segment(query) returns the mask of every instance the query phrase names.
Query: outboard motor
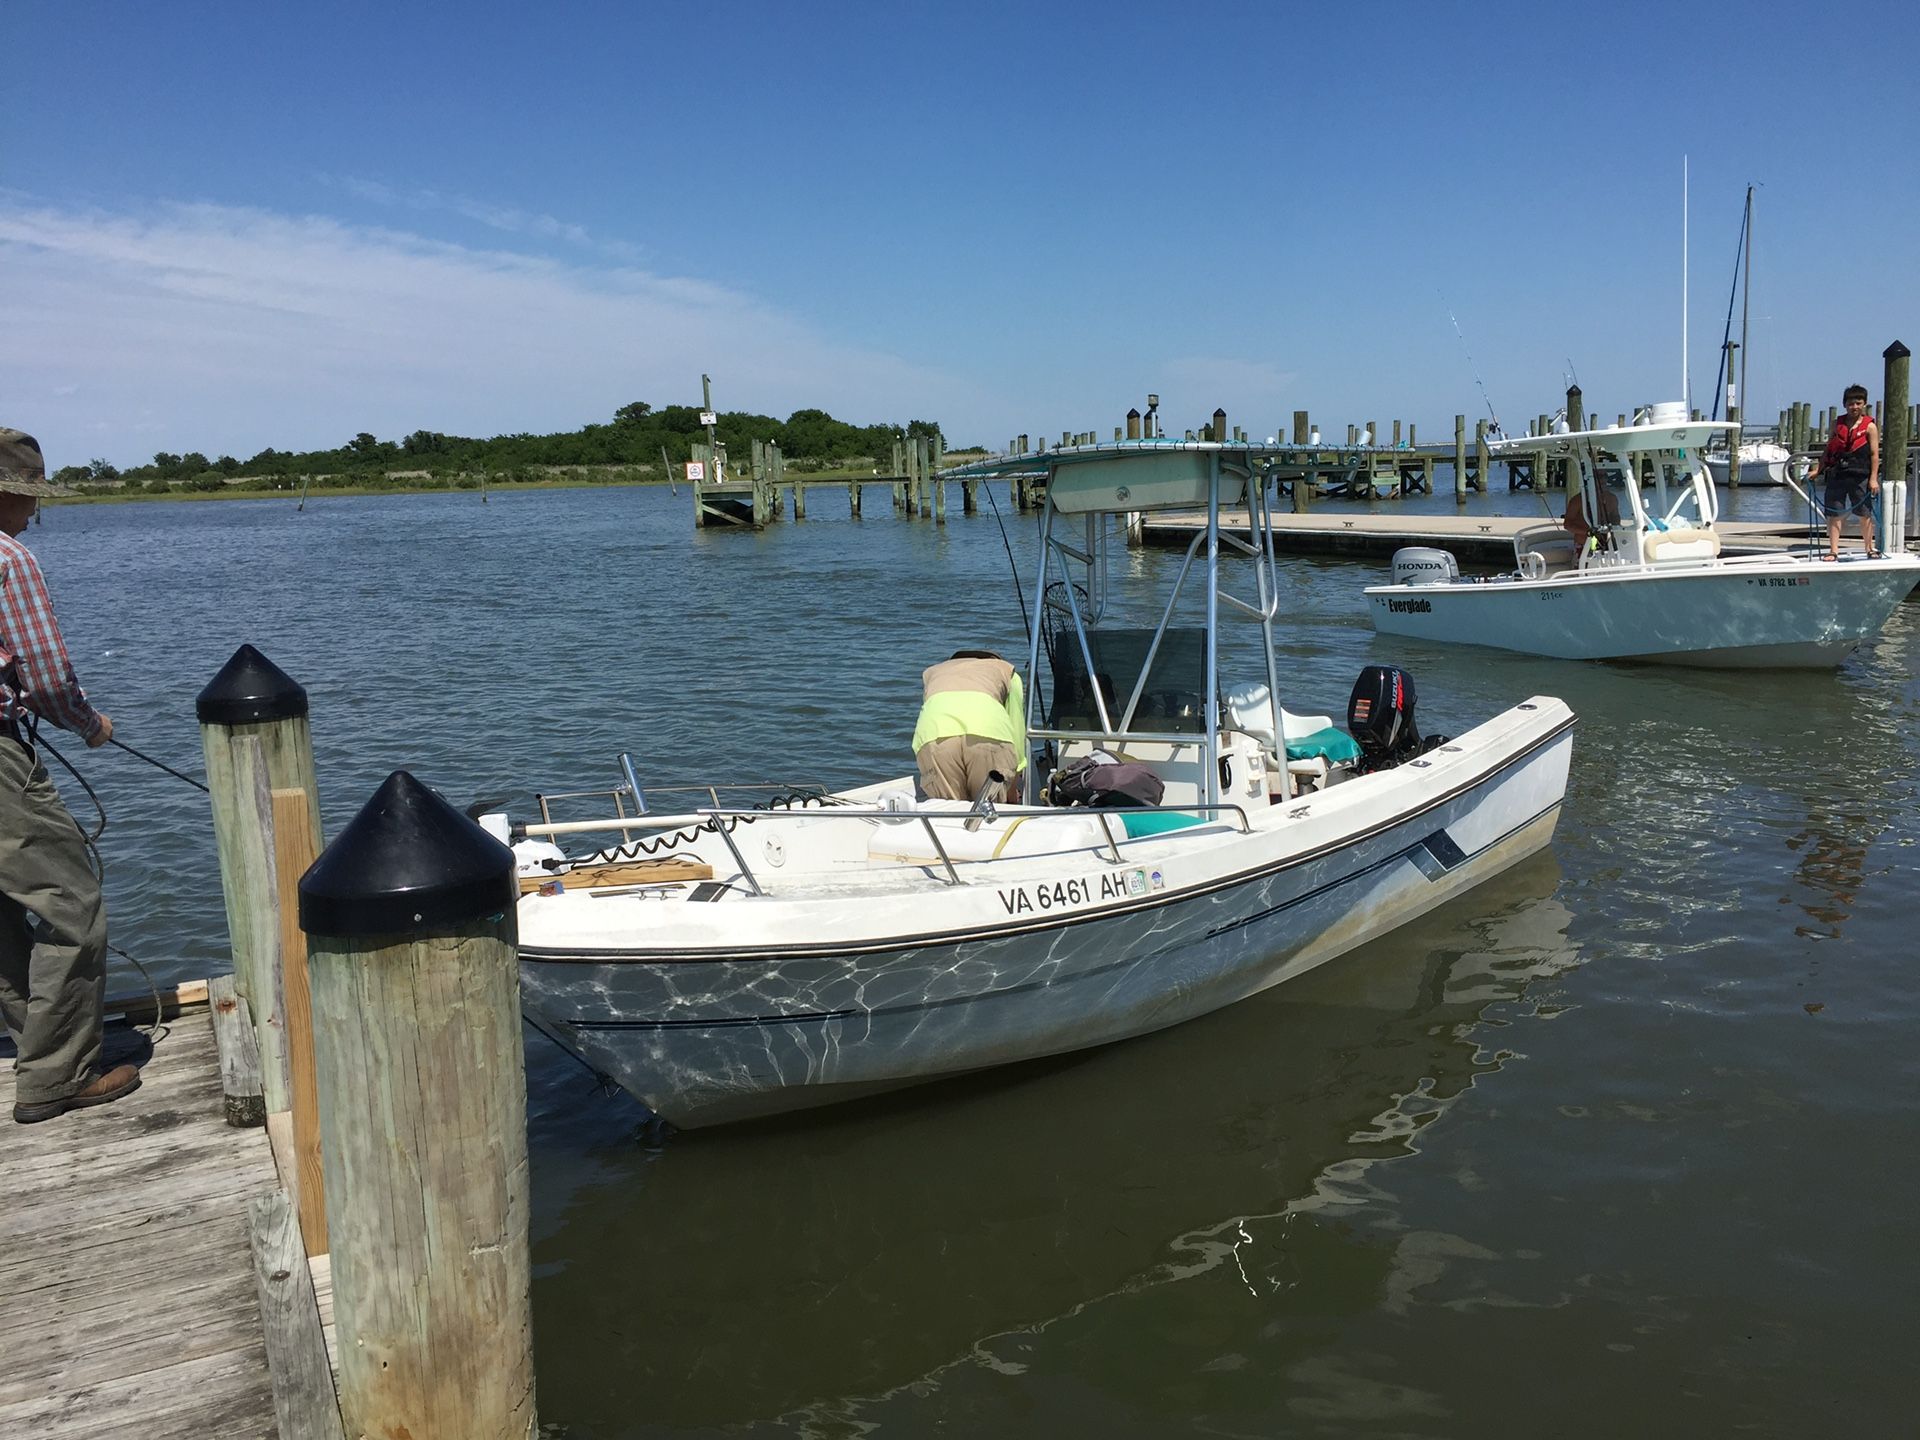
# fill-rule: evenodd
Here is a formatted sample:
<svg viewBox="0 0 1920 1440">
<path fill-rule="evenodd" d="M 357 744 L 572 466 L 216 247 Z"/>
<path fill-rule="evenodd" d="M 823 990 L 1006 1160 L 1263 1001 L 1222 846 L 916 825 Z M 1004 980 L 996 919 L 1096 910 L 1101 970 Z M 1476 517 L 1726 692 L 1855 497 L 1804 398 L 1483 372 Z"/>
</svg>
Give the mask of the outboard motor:
<svg viewBox="0 0 1920 1440">
<path fill-rule="evenodd" d="M 1404 547 L 1395 551 L 1392 558 L 1392 583 L 1410 585 L 1445 584 L 1459 577 L 1458 562 L 1450 551 L 1428 547 Z"/>
<path fill-rule="evenodd" d="M 1347 715 L 1347 728 L 1363 752 L 1358 769 L 1366 773 L 1391 768 L 1427 749 L 1418 733 L 1415 716 L 1416 694 L 1412 675 L 1399 667 L 1373 665 L 1363 669 L 1352 690 Z"/>
</svg>

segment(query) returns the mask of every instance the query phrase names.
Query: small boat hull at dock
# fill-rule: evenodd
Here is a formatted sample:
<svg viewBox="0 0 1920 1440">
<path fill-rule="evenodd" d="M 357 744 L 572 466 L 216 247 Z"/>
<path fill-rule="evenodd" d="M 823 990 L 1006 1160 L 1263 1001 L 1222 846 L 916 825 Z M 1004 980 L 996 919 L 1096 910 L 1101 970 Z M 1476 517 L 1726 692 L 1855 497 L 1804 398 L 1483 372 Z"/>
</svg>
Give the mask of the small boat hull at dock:
<svg viewBox="0 0 1920 1440">
<path fill-rule="evenodd" d="M 816 884 L 790 898 L 731 894 L 715 905 L 640 898 L 530 897 L 521 903 L 523 1008 L 537 1027 L 683 1129 L 772 1115 L 1035 1057 L 1068 1053 L 1172 1026 L 1291 979 L 1423 913 L 1549 843 L 1565 791 L 1573 717 L 1559 701 L 1537 698 L 1417 761 L 1270 809 L 1247 834 L 1226 824 L 1119 843 L 1119 861 L 1092 850 L 1017 876 L 999 862 L 962 867 L 969 883 L 947 887 L 936 880 L 832 900 Z M 567 937 L 562 904 L 611 936 L 623 930 L 646 941 L 622 953 Z M 709 922 L 713 945 L 675 945 L 665 930 Z M 658 916 L 660 924 L 640 931 L 618 913 L 623 905 Z M 838 910 L 865 917 L 870 939 L 848 933 Z M 857 816 L 835 822 L 827 811 L 819 823 L 872 827 Z"/>
<path fill-rule="evenodd" d="M 1748 442 L 1739 448 L 1739 484 L 1744 487 L 1783 487 L 1787 485 L 1791 452 L 1784 446 L 1774 442 Z M 1704 455 L 1703 462 L 1714 483 L 1723 487 L 1728 484 L 1730 469 L 1728 456 L 1722 452 Z"/>
<path fill-rule="evenodd" d="M 1375 626 L 1382 634 L 1503 649 L 1564 659 L 1636 661 L 1722 668 L 1829 668 L 1839 665 L 1858 645 L 1878 632 L 1920 578 L 1920 559 L 1904 555 L 1879 559 L 1853 558 L 1823 565 L 1788 556 L 1743 557 L 1663 574 L 1635 571 L 1527 579 L 1501 577 L 1476 583 L 1376 586 L 1366 591 Z"/>
</svg>

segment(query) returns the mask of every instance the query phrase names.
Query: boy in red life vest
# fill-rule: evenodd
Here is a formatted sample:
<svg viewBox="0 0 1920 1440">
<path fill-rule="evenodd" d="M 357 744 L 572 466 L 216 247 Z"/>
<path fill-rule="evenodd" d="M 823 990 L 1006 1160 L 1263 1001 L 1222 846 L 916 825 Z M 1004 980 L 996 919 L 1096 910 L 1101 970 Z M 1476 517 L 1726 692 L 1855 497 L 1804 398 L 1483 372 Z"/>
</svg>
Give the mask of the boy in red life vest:
<svg viewBox="0 0 1920 1440">
<path fill-rule="evenodd" d="M 1847 418 L 1836 423 L 1823 455 L 1808 475 L 1809 480 L 1824 474 L 1826 481 L 1822 504 L 1828 521 L 1829 559 L 1838 561 L 1840 535 L 1847 514 L 1859 516 L 1866 553 L 1870 559 L 1879 557 L 1872 511 L 1873 497 L 1879 492 L 1880 430 L 1868 408 L 1868 393 L 1864 385 L 1849 385 L 1843 395 Z"/>
</svg>

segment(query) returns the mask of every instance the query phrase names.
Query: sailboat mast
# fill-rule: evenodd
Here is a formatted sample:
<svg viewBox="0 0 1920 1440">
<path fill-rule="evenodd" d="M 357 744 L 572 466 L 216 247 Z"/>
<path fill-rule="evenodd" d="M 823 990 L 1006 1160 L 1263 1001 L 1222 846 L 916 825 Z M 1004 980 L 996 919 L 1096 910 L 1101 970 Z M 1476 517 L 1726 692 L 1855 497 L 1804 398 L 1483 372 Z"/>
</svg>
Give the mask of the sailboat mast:
<svg viewBox="0 0 1920 1440">
<path fill-rule="evenodd" d="M 1750 184 L 1747 188 L 1744 222 L 1745 239 L 1744 274 L 1742 285 L 1742 332 L 1738 394 L 1741 416 L 1746 414 L 1748 395 L 1746 387 L 1746 377 L 1749 354 L 1748 343 L 1748 328 L 1751 274 L 1753 209 L 1752 195 L 1754 187 Z M 1738 436 L 1732 441 L 1737 449 Z"/>
<path fill-rule="evenodd" d="M 1690 374 L 1687 355 L 1688 343 L 1688 206 L 1689 187 L 1688 157 L 1683 156 L 1682 312 L 1682 381 L 1681 394 L 1683 403 L 1691 410 Z"/>
</svg>

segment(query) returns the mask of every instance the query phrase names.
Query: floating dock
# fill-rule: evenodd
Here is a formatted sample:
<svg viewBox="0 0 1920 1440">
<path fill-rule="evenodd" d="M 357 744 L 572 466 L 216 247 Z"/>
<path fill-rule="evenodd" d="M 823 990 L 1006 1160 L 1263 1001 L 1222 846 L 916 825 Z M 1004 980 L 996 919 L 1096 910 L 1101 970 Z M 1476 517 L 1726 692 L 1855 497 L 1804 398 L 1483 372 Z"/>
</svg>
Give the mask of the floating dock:
<svg viewBox="0 0 1920 1440">
<path fill-rule="evenodd" d="M 1273 529 L 1274 546 L 1287 553 L 1354 558 L 1385 558 L 1404 546 L 1430 546 L 1450 550 L 1460 561 L 1507 565 L 1514 561 L 1513 536 L 1523 529 L 1549 522 L 1550 516 L 1357 515 L 1318 513 L 1274 516 Z M 1772 553 L 1804 549 L 1810 534 L 1805 523 L 1753 522 L 1717 522 L 1725 555 Z M 1206 529 L 1204 514 L 1173 513 L 1142 517 L 1138 538 L 1141 544 L 1183 548 Z M 1222 515 L 1221 530 L 1245 533 L 1245 512 Z"/>
</svg>

